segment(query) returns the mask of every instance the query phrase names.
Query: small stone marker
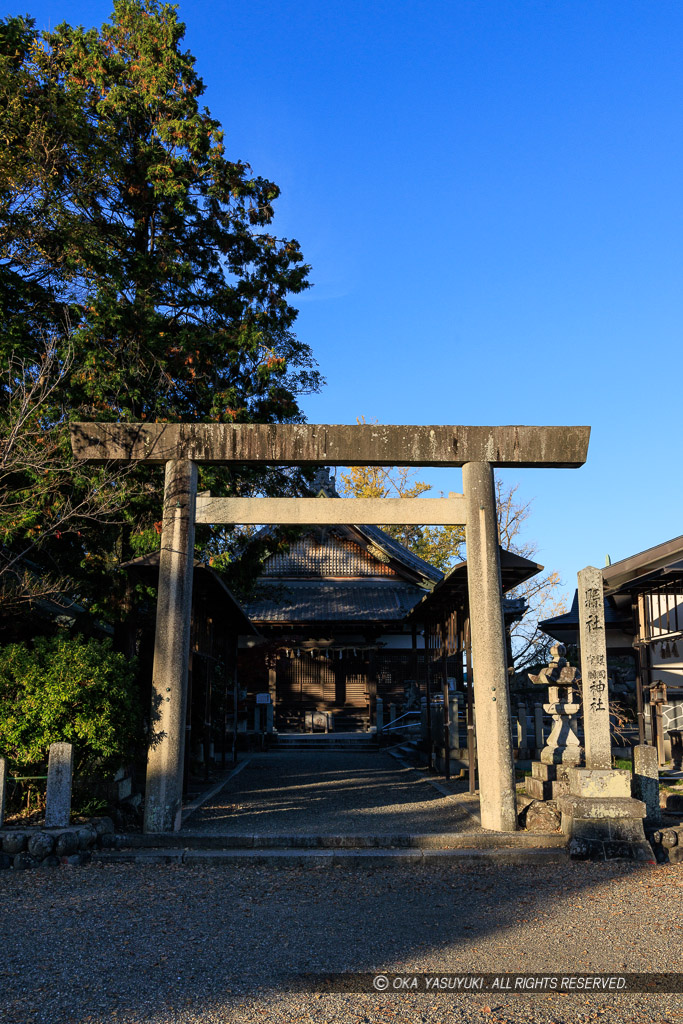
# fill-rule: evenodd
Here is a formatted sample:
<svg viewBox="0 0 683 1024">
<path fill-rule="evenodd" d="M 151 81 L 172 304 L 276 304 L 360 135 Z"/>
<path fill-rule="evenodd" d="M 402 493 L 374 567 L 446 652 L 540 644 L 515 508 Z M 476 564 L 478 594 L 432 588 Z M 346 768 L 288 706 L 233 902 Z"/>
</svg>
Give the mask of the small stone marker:
<svg viewBox="0 0 683 1024">
<path fill-rule="evenodd" d="M 545 744 L 543 716 L 543 706 L 539 703 L 534 704 L 534 723 L 535 737 L 536 757 L 540 757 L 540 753 Z"/>
<path fill-rule="evenodd" d="M 601 570 L 590 566 L 578 572 L 578 592 L 585 754 L 587 769 L 610 769 L 612 765 L 608 692 L 607 658 L 604 613 L 603 582 Z"/>
<path fill-rule="evenodd" d="M 314 711 L 312 714 L 312 731 L 321 730 L 328 733 L 328 715 L 326 712 Z"/>
<path fill-rule="evenodd" d="M 661 812 L 659 800 L 659 774 L 657 749 L 649 745 L 636 745 L 633 749 L 633 796 L 644 802 L 647 812 L 646 818 L 653 823 L 661 821 Z"/>
<path fill-rule="evenodd" d="M 6 794 L 7 768 L 6 760 L 4 757 L 0 757 L 0 827 L 2 827 L 4 822 L 4 817 Z"/>
<path fill-rule="evenodd" d="M 381 732 L 383 728 L 384 724 L 384 718 L 383 699 L 378 697 L 376 700 L 376 727 L 377 733 Z"/>
<path fill-rule="evenodd" d="M 58 742 L 50 745 L 49 752 L 45 822 L 46 827 L 66 827 L 70 824 L 73 759 L 73 746 L 69 743 Z"/>
<path fill-rule="evenodd" d="M 517 717 L 517 738 L 518 756 L 523 759 L 528 756 L 528 727 L 526 706 L 519 703 Z"/>
<path fill-rule="evenodd" d="M 458 697 L 463 696 L 452 692 L 449 696 L 449 743 L 451 751 L 460 747 L 459 736 L 459 702 Z"/>
</svg>

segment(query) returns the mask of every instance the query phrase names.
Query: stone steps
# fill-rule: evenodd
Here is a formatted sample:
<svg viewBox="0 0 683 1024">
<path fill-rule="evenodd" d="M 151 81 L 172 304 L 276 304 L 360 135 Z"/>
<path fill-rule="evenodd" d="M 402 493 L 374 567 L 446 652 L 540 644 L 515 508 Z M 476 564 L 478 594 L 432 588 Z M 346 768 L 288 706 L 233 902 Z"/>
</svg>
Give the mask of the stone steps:
<svg viewBox="0 0 683 1024">
<path fill-rule="evenodd" d="M 391 748 L 391 753 L 396 753 L 404 757 L 408 757 L 413 758 L 418 756 L 418 741 L 407 741 Z"/>
<path fill-rule="evenodd" d="M 291 733 L 277 734 L 272 748 L 279 751 L 286 750 L 307 750 L 311 749 L 371 751 L 377 749 L 378 743 L 376 735 L 372 733 L 305 733 L 295 734 Z"/>
</svg>

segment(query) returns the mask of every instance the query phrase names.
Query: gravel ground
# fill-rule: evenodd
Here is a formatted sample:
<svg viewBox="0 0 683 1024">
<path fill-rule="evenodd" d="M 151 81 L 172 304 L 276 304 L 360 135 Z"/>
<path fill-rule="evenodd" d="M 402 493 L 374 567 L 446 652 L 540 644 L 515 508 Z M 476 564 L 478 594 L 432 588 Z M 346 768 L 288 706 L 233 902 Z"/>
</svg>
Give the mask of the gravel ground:
<svg viewBox="0 0 683 1024">
<path fill-rule="evenodd" d="M 354 834 L 480 832 L 478 798 L 469 796 L 466 782 L 451 784 L 452 793 L 459 793 L 457 799 L 443 796 L 418 772 L 402 765 L 392 756 L 382 751 L 365 752 L 316 750 L 308 751 L 273 752 L 252 755 L 248 763 L 225 787 L 215 799 L 206 804 L 191 816 L 184 827 L 191 832 L 205 831 L 229 834 Z"/>
<path fill-rule="evenodd" d="M 600 1020 L 626 1024 L 683 1022 L 682 995 L 428 994 L 319 994 L 297 990 L 292 976 L 306 971 L 663 971 L 680 969 L 683 866 L 643 868 L 575 863 L 561 867 L 435 867 L 363 870 L 229 869 L 124 865 L 0 873 L 0 1020 L 5 1024 L 216 1024 L 314 1021 L 323 1024 L 458 1022 L 587 1024 Z"/>
</svg>

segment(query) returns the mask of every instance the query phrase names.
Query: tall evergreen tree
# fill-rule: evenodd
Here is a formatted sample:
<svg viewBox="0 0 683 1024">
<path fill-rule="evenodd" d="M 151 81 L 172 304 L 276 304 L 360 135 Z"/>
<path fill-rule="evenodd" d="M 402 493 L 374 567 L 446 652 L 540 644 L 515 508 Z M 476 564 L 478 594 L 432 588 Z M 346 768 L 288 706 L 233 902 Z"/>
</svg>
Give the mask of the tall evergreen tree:
<svg viewBox="0 0 683 1024">
<path fill-rule="evenodd" d="M 47 426 L 63 429 L 64 418 L 137 421 L 289 422 L 303 419 L 296 397 L 321 385 L 310 349 L 291 332 L 297 314 L 289 298 L 308 287 L 308 269 L 296 240 L 278 238 L 271 229 L 278 186 L 253 174 L 247 163 L 227 158 L 221 126 L 200 103 L 204 87 L 191 54 L 182 48 L 184 29 L 173 7 L 154 0 L 115 0 L 112 18 L 99 31 L 63 25 L 39 36 L 29 18 L 12 18 L 0 24 L 0 103 L 4 109 L 0 166 L 0 355 L 7 364 L 13 355 L 37 366 L 47 337 L 68 340 L 69 365 L 43 414 Z M 148 469 L 127 478 L 126 528 L 83 537 L 81 552 L 83 588 L 88 577 L 155 542 L 154 521 L 160 519 L 159 476 Z M 299 473 L 223 475 L 206 471 L 203 485 L 236 490 L 298 488 Z M 59 544 L 51 544 L 50 559 L 61 562 Z"/>
</svg>

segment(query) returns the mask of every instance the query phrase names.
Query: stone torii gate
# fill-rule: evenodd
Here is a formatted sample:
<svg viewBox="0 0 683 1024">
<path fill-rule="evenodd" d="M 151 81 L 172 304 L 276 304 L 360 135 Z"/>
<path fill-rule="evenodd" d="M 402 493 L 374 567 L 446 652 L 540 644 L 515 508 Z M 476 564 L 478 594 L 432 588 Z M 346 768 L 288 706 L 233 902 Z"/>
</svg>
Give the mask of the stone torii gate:
<svg viewBox="0 0 683 1024">
<path fill-rule="evenodd" d="M 493 468 L 498 467 L 578 468 L 585 463 L 590 432 L 588 426 L 410 426 L 398 425 L 127 424 L 75 423 L 70 430 L 75 459 L 90 461 L 136 461 L 166 465 L 153 674 L 153 707 L 157 740 L 149 747 L 146 785 L 145 832 L 165 832 L 180 829 L 195 523 L 254 524 L 388 524 L 465 525 L 475 693 L 481 817 L 483 827 L 497 831 L 513 831 L 517 828 L 515 783 L 511 744 L 509 699 Z M 197 464 L 366 465 L 425 467 L 462 467 L 464 493 L 438 499 L 342 499 L 331 503 L 312 498 L 221 498 L 197 494 Z"/>
</svg>

